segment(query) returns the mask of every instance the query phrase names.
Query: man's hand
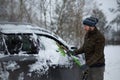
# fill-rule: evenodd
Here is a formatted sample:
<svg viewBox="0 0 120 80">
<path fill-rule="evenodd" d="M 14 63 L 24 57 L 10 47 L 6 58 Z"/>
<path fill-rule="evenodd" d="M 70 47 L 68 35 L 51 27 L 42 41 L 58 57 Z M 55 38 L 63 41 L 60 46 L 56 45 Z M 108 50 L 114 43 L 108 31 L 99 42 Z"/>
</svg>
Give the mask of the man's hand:
<svg viewBox="0 0 120 80">
<path fill-rule="evenodd" d="M 75 55 L 74 51 L 68 50 L 67 52 L 68 56 L 74 55 L 75 57 Z"/>
</svg>

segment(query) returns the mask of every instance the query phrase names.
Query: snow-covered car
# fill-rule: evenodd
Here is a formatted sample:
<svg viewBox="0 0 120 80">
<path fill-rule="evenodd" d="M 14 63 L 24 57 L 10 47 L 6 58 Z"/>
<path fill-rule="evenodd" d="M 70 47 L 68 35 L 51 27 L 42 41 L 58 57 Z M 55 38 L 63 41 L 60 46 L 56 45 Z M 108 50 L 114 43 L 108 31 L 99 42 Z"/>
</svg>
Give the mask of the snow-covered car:
<svg viewBox="0 0 120 80">
<path fill-rule="evenodd" d="M 70 48 L 68 44 L 58 36 L 51 32 L 47 30 L 41 28 L 37 26 L 31 24 L 19 23 L 13 23 L 11 22 L 3 23 L 4 22 L 0 23 L 0 80 L 79 80 L 80 78 L 81 72 L 78 65 L 76 65 L 71 57 L 66 54 L 67 50 L 71 49 Z"/>
</svg>

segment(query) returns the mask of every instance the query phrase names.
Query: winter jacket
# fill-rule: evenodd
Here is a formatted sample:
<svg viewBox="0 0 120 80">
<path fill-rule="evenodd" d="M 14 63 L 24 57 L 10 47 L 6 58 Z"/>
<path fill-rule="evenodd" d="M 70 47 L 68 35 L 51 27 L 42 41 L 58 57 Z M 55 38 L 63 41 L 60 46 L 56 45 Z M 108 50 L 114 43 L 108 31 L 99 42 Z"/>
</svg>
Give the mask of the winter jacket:
<svg viewBox="0 0 120 80">
<path fill-rule="evenodd" d="M 105 40 L 104 36 L 100 33 L 101 32 L 96 29 L 98 28 L 95 28 L 94 31 L 90 31 L 86 33 L 83 46 L 79 49 L 75 51 L 76 54 L 80 54 L 85 53 L 86 64 L 90 67 L 97 67 L 104 66 L 105 65 L 104 52 Z"/>
</svg>

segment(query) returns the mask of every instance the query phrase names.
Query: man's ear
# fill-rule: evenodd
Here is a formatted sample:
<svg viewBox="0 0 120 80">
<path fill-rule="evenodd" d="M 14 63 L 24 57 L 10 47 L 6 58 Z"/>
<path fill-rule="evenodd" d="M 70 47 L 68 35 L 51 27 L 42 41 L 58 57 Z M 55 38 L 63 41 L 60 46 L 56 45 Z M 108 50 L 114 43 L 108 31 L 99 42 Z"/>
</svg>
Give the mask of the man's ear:
<svg viewBox="0 0 120 80">
<path fill-rule="evenodd" d="M 90 27 L 91 30 L 94 30 L 96 28 L 94 27 Z"/>
</svg>

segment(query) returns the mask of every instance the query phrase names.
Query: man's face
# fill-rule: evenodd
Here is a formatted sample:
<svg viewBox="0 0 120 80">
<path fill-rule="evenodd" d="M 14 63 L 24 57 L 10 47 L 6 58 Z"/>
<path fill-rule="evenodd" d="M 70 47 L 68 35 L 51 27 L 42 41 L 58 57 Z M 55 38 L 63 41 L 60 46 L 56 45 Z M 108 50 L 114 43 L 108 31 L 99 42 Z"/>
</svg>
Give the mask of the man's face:
<svg viewBox="0 0 120 80">
<path fill-rule="evenodd" d="M 84 29 L 85 31 L 89 31 L 90 29 L 90 27 L 86 25 L 84 25 Z"/>
<path fill-rule="evenodd" d="M 88 32 L 89 31 L 93 31 L 94 29 L 94 27 L 91 27 L 87 25 L 84 25 L 84 30 Z"/>
</svg>

